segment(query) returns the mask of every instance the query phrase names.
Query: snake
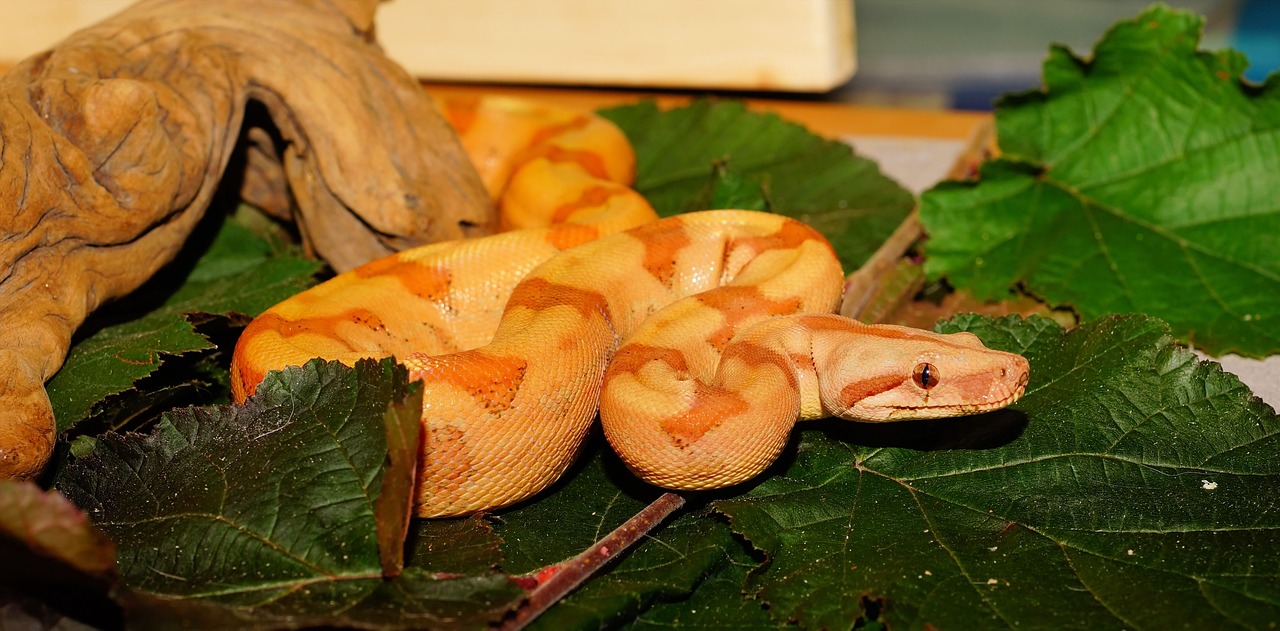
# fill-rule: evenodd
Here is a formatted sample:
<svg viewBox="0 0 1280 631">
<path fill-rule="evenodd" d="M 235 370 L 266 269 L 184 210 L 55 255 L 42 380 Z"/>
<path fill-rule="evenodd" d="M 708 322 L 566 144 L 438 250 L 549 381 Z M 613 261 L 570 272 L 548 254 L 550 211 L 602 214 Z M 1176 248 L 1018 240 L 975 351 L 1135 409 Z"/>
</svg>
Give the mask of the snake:
<svg viewBox="0 0 1280 631">
<path fill-rule="evenodd" d="M 504 232 L 476 239 L 432 244 L 400 252 L 333 277 L 270 308 L 246 326 L 232 354 L 232 398 L 243 403 L 268 372 L 320 358 L 353 364 L 361 359 L 395 357 L 423 387 L 421 450 L 414 501 L 418 517 L 448 517 L 499 509 L 533 497 L 557 481 L 573 463 L 598 415 L 606 439 L 628 469 L 644 481 L 668 489 L 695 491 L 734 486 L 759 476 L 782 454 L 797 421 L 834 417 L 866 422 L 953 417 L 1001 409 L 1025 392 L 1030 367 L 1023 356 L 987 348 L 971 333 L 942 334 L 894 325 L 869 325 L 835 314 L 844 286 L 844 272 L 830 243 L 810 225 L 778 214 L 741 210 L 707 210 L 661 218 L 634 188 L 635 156 L 624 134 L 602 117 L 502 97 L 438 100 L 498 206 Z"/>
</svg>

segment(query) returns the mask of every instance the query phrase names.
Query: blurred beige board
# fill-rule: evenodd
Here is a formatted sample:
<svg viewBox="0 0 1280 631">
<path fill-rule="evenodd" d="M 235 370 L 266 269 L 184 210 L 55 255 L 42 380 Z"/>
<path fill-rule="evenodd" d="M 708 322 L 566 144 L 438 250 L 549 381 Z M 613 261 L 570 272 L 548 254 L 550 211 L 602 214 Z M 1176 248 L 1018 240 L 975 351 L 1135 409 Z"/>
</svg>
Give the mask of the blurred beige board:
<svg viewBox="0 0 1280 631">
<path fill-rule="evenodd" d="M 853 0 L 465 0 L 394 0 L 381 9 L 377 28 L 388 53 L 416 73 L 433 79 L 538 83 L 727 88 L 761 90 L 824 91 L 844 83 L 855 71 Z"/>
<path fill-rule="evenodd" d="M 391 0 L 378 9 L 378 38 L 390 55 L 418 77 L 449 81 L 604 85 L 824 92 L 850 79 L 855 69 L 853 0 Z M 121 10 L 132 2 L 121 0 L 0 0 L 0 62 L 13 62 L 50 47 L 70 33 Z"/>
<path fill-rule="evenodd" d="M 128 0 L 0 0 L 0 62 L 7 65 L 49 48 L 73 32 L 97 22 L 118 12 L 133 2 Z"/>
</svg>

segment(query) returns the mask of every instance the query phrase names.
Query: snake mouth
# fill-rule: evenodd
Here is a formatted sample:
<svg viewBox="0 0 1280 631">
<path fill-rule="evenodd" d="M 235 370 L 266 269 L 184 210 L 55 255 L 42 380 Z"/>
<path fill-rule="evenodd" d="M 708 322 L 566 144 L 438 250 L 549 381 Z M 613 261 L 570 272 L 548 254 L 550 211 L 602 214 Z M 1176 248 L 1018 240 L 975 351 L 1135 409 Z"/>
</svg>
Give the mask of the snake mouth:
<svg viewBox="0 0 1280 631">
<path fill-rule="evenodd" d="M 974 415 L 998 410 L 1006 407 L 1014 403 L 1022 397 L 1025 392 L 1025 381 L 1000 399 L 981 403 L 922 405 L 897 405 L 885 406 L 889 411 L 889 418 L 937 418 L 954 417 Z"/>
</svg>

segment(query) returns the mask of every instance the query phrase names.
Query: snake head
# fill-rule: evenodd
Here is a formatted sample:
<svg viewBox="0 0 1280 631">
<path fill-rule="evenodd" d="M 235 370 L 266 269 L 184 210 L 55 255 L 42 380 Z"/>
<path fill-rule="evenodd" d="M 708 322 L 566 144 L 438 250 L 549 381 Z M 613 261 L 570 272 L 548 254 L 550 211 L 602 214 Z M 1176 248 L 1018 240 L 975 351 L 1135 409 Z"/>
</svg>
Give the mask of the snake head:
<svg viewBox="0 0 1280 631">
<path fill-rule="evenodd" d="M 823 406 L 829 414 L 851 420 L 875 422 L 960 416 L 992 411 L 1012 404 L 1024 394 L 1029 374 L 1029 363 L 1021 355 L 989 349 L 971 333 L 942 334 L 889 325 L 870 326 L 835 341 L 826 357 L 814 359 L 824 364 L 818 371 Z"/>
</svg>

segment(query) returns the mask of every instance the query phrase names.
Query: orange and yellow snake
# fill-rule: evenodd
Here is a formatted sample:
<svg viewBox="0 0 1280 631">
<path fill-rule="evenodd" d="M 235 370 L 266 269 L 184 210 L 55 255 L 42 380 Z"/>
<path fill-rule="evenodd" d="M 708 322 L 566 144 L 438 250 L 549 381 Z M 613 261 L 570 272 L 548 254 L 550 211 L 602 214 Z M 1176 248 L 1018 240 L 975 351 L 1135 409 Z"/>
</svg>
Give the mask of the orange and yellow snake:
<svg viewBox="0 0 1280 631">
<path fill-rule="evenodd" d="M 831 245 L 810 226 L 775 214 L 731 210 L 705 211 L 659 220 L 643 198 L 629 187 L 635 167 L 631 147 L 619 130 L 603 119 L 501 98 L 441 103 L 499 206 L 506 232 L 486 238 L 424 246 L 368 263 L 278 304 L 250 323 L 235 349 L 232 368 L 233 396 L 243 402 L 267 372 L 318 357 L 342 361 L 395 356 L 424 386 L 422 450 L 415 513 L 425 517 L 458 515 L 506 506 L 530 497 L 556 481 L 573 461 L 598 411 L 608 441 L 631 470 L 650 483 L 673 489 L 711 489 L 757 477 L 780 454 L 796 421 L 833 416 L 866 422 L 965 415 L 1005 407 L 1024 393 L 1029 367 L 1022 356 L 987 349 L 971 334 L 944 335 L 897 326 L 867 325 L 834 315 L 845 279 Z"/>
</svg>

